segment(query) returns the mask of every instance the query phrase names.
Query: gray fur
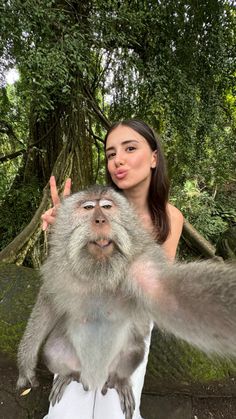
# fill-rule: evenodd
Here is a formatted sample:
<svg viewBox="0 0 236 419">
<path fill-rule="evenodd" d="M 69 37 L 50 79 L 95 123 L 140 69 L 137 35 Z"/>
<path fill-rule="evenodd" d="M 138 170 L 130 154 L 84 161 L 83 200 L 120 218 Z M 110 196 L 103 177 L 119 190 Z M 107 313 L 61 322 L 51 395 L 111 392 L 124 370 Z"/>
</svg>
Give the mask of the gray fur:
<svg viewBox="0 0 236 419">
<path fill-rule="evenodd" d="M 50 255 L 42 267 L 43 284 L 20 345 L 18 355 L 19 372 L 18 387 L 36 384 L 35 369 L 40 349 L 43 345 L 47 364 L 52 372 L 59 374 L 54 383 L 50 398 L 53 404 L 61 398 L 65 387 L 73 378 L 80 381 L 86 389 L 99 389 L 105 394 L 109 387 L 115 387 L 118 393 L 127 419 L 131 419 L 134 408 L 134 400 L 129 378 L 144 357 L 144 340 L 149 330 L 150 321 L 154 320 L 160 327 L 208 352 L 214 351 L 223 355 L 236 355 L 236 296 L 236 267 L 217 263 L 170 264 L 164 256 L 160 248 L 142 228 L 136 215 L 126 199 L 111 188 L 96 187 L 89 190 L 77 193 L 66 199 L 61 205 L 51 237 Z M 87 248 L 88 243 L 104 238 L 112 240 L 114 246 L 112 254 L 104 258 L 96 257 Z M 84 210 L 79 214 L 82 200 L 101 200 L 105 197 L 115 202 L 112 210 L 103 208 Z M 141 282 L 144 278 L 157 286 L 157 298 L 148 297 L 142 290 Z M 101 215 L 103 221 L 98 221 L 99 215 L 93 217 L 93 213 Z"/>
</svg>

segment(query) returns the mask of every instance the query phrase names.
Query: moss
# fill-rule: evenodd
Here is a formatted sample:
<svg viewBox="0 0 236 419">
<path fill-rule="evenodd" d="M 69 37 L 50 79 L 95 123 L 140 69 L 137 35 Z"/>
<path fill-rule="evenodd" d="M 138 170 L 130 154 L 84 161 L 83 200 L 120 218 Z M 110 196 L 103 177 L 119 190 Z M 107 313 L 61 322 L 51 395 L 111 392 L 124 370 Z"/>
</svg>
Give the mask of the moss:
<svg viewBox="0 0 236 419">
<path fill-rule="evenodd" d="M 224 380 L 229 377 L 236 374 L 236 363 L 232 361 L 228 361 L 215 357 L 208 357 L 207 355 L 191 346 L 185 342 L 163 334 L 159 331 L 155 331 L 153 335 L 151 351 L 149 357 L 148 372 L 159 381 L 182 383 L 186 384 L 199 383 L 205 384 L 214 381 L 219 381 Z"/>
<path fill-rule="evenodd" d="M 0 322 L 0 352 L 7 354 L 9 358 L 13 359 L 14 358 L 15 359 L 19 342 L 22 335 L 25 327 L 25 323 L 18 324 L 9 326 L 9 325 L 1 321 Z"/>
<path fill-rule="evenodd" d="M 0 267 L 0 330 L 0 352 L 6 354 L 11 358 L 15 358 L 19 342 L 24 330 L 30 313 L 36 298 L 40 284 L 39 275 L 37 271 L 31 269 L 9 264 L 1 264 Z"/>
</svg>

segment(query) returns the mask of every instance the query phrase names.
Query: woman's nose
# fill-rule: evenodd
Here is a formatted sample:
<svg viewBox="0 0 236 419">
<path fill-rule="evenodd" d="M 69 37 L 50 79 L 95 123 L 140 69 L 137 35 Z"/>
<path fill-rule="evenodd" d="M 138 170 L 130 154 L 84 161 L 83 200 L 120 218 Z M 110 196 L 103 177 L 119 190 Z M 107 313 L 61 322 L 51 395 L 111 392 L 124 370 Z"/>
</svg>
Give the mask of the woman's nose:
<svg viewBox="0 0 236 419">
<path fill-rule="evenodd" d="M 125 164 L 125 162 L 124 157 L 122 153 L 116 153 L 115 159 L 115 163 L 116 167 L 118 167 Z"/>
</svg>

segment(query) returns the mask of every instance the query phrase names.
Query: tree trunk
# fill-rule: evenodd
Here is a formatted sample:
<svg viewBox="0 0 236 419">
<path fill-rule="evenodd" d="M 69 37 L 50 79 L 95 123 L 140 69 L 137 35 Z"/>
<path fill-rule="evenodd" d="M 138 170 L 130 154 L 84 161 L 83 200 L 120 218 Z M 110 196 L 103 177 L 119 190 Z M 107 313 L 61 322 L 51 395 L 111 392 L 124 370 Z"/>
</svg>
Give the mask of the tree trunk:
<svg viewBox="0 0 236 419">
<path fill-rule="evenodd" d="M 39 145 L 30 149 L 23 162 L 21 171 L 17 177 L 8 196 L 1 207 L 2 226 L 7 238 L 9 226 L 5 225 L 5 220 L 9 218 L 9 214 L 13 202 L 11 236 L 16 236 L 14 240 L 3 249 L 0 254 L 0 261 L 21 264 L 27 259 L 26 265 L 37 267 L 44 257 L 43 250 L 41 257 L 34 258 L 34 251 L 30 257 L 33 247 L 38 246 L 38 250 L 44 248 L 45 239 L 41 233 L 40 220 L 42 213 L 46 211 L 50 203 L 50 194 L 48 188 L 44 189 L 43 197 L 40 204 L 40 194 L 36 200 L 32 189 L 37 194 L 48 181 L 51 174 L 55 175 L 59 191 L 62 191 L 64 180 L 68 177 L 72 178 L 74 191 L 83 188 L 94 182 L 95 176 L 93 165 L 93 141 L 86 128 L 88 121 L 85 103 L 78 91 L 69 107 L 62 112 L 50 114 L 46 120 L 38 122 L 36 117 L 31 118 L 31 139 L 29 147 L 33 144 Z"/>
</svg>

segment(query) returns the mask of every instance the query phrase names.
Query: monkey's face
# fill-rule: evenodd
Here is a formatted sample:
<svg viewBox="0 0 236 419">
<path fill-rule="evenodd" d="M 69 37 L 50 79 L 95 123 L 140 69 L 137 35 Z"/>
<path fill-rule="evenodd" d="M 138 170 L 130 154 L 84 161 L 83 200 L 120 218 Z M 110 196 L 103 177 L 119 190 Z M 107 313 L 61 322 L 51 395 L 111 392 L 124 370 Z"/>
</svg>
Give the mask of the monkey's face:
<svg viewBox="0 0 236 419">
<path fill-rule="evenodd" d="M 113 252 L 114 248 L 114 243 L 112 239 L 111 218 L 113 216 L 117 213 L 117 208 L 113 200 L 109 197 L 104 197 L 100 198 L 92 197 L 91 199 L 80 202 L 77 211 L 78 216 L 82 221 L 82 219 L 87 220 L 89 216 L 89 222 L 93 239 L 88 241 L 87 245 L 87 249 L 89 253 L 97 259 L 105 258 L 110 256 Z"/>
<path fill-rule="evenodd" d="M 72 195 L 64 200 L 58 211 L 56 222 L 53 228 L 54 233 L 51 237 L 51 244 L 58 259 L 58 264 L 64 258 L 68 263 L 71 269 L 77 272 L 86 269 L 91 270 L 95 263 L 97 269 L 99 265 L 97 265 L 98 261 L 106 270 L 112 263 L 118 269 L 118 264 L 120 260 L 127 261 L 131 259 L 135 253 L 143 248 L 144 232 L 140 230 L 137 218 L 126 198 L 111 188 L 99 186 L 95 185 L 89 189 Z M 143 237 L 142 242 L 139 241 L 141 236 Z"/>
</svg>

